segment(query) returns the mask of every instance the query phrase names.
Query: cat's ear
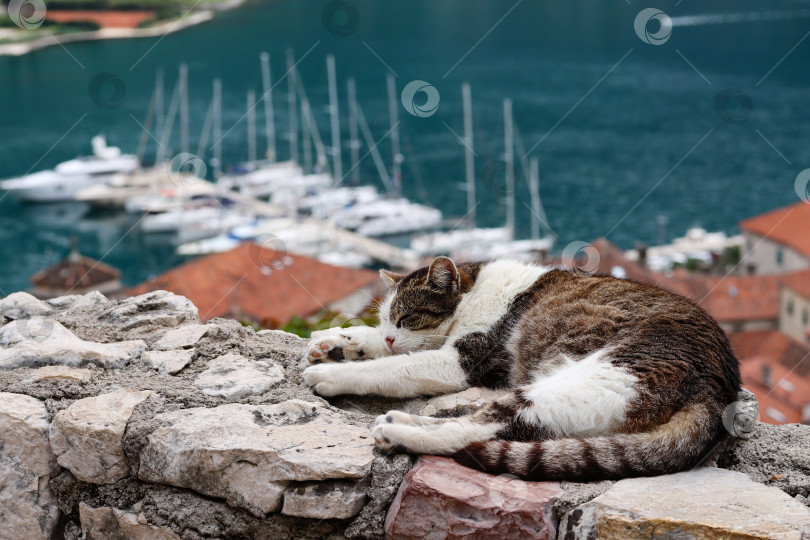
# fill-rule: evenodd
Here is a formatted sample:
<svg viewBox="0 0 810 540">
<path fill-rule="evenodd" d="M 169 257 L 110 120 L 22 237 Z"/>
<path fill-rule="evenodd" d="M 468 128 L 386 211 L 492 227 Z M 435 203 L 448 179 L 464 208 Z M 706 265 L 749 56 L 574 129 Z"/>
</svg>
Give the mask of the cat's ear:
<svg viewBox="0 0 810 540">
<path fill-rule="evenodd" d="M 381 269 L 380 271 L 380 275 L 387 288 L 391 289 L 395 287 L 400 280 L 405 276 L 387 270 Z"/>
<path fill-rule="evenodd" d="M 440 289 L 447 290 L 454 292 L 458 291 L 460 287 L 460 278 L 458 270 L 454 262 L 449 257 L 437 257 L 430 265 L 428 273 L 428 283 Z"/>
</svg>

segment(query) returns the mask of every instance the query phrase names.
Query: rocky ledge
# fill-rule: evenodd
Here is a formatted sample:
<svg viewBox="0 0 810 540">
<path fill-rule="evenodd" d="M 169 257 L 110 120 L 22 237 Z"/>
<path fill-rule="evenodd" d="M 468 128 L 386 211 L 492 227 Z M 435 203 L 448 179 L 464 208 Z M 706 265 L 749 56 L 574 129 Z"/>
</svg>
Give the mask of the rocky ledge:
<svg viewBox="0 0 810 540">
<path fill-rule="evenodd" d="M 592 483 L 524 482 L 508 476 L 493 476 L 467 469 L 444 457 L 384 454 L 375 449 L 368 429 L 375 415 L 392 408 L 444 417 L 467 413 L 497 394 L 477 387 L 452 396 L 409 400 L 346 396 L 326 401 L 301 383 L 299 362 L 307 342 L 284 332 L 254 330 L 223 318 L 201 325 L 196 308 L 186 299 L 166 292 L 157 292 L 114 302 L 97 293 L 40 301 L 22 292 L 0 299 L 0 539 L 41 538 L 91 539 L 316 538 L 634 538 L 810 538 L 810 427 L 758 425 L 749 438 L 727 440 L 699 469 L 663 477 Z"/>
</svg>

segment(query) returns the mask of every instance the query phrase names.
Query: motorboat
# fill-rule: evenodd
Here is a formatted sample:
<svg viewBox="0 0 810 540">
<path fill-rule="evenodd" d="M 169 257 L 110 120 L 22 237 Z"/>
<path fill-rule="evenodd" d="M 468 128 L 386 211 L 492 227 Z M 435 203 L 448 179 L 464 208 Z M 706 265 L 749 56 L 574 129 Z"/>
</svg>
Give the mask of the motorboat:
<svg viewBox="0 0 810 540">
<path fill-rule="evenodd" d="M 242 212 L 235 201 L 224 196 L 210 197 L 204 195 L 187 199 L 182 206 L 171 208 L 161 213 L 154 213 L 144 216 L 140 222 L 141 230 L 146 233 L 161 233 L 174 232 L 184 227 L 195 225 L 203 225 L 208 222 L 226 221 L 231 224 L 230 216 Z M 243 220 L 232 225 L 242 224 Z"/>
<path fill-rule="evenodd" d="M 410 247 L 423 256 L 430 255 L 449 255 L 459 252 L 474 252 L 479 250 L 481 246 L 487 246 L 507 243 L 512 241 L 512 235 L 506 227 L 495 227 L 493 228 L 481 228 L 459 229 L 428 234 L 415 237 L 411 239 Z"/>
<path fill-rule="evenodd" d="M 90 140 L 94 155 L 81 157 L 60 163 L 52 170 L 41 171 L 0 182 L 0 189 L 7 191 L 21 200 L 32 202 L 56 202 L 73 200 L 76 193 L 88 187 L 105 183 L 115 176 L 132 172 L 140 166 L 136 156 L 121 153 L 119 148 L 107 145 L 104 135 L 97 135 Z"/>
<path fill-rule="evenodd" d="M 153 190 L 144 195 L 132 196 L 125 201 L 124 208 L 128 213 L 139 214 L 157 214 L 184 207 L 191 200 L 204 200 L 216 197 L 217 186 L 211 182 L 201 181 L 180 187 L 174 186 Z"/>
<path fill-rule="evenodd" d="M 398 199 L 374 201 L 366 204 L 359 204 L 345 209 L 335 214 L 331 221 L 336 226 L 353 231 L 363 236 L 376 237 L 392 235 L 433 229 L 440 225 L 442 220 L 442 213 L 437 209 L 412 202 L 403 198 Z"/>
<path fill-rule="evenodd" d="M 107 183 L 94 185 L 80 190 L 75 194 L 74 199 L 88 204 L 95 207 L 118 208 L 123 208 L 128 200 L 137 197 L 146 196 L 160 188 L 169 188 L 175 185 L 164 167 L 154 167 L 147 169 L 141 169 L 128 174 L 114 175 Z"/>
<path fill-rule="evenodd" d="M 370 203 L 378 200 L 382 197 L 374 186 L 358 186 L 356 187 L 340 187 L 324 190 L 307 196 L 300 200 L 298 206 L 299 212 L 308 214 L 317 219 L 329 219 L 336 213 L 346 208 Z"/>
</svg>

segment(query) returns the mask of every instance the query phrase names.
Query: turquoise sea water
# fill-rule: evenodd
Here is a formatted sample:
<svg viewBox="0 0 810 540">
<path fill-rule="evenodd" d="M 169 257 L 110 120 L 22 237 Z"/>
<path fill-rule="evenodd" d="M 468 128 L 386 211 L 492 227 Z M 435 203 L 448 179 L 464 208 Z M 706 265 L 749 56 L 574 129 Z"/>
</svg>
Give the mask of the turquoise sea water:
<svg viewBox="0 0 810 540">
<path fill-rule="evenodd" d="M 224 90 L 225 162 L 247 159 L 244 93 L 251 87 L 261 92 L 260 51 L 269 51 L 275 79 L 284 72 L 284 49 L 291 45 L 302 59 L 299 68 L 325 141 L 329 142 L 325 54 L 336 55 L 341 100 L 345 98 L 345 77 L 357 78 L 358 97 L 377 139 L 388 130 L 385 76 L 392 69 L 400 90 L 411 80 L 429 81 L 441 95 L 434 115 L 421 119 L 399 109 L 405 158 L 403 188 L 406 196 L 427 201 L 454 217 L 465 213 L 463 148 L 452 131 L 462 134 L 461 82 L 471 82 L 474 104 L 480 224 L 493 226 L 504 222 L 498 177 L 486 178 L 487 165 L 502 159 L 502 99 L 512 98 L 517 128 L 541 165 L 541 195 L 561 250 L 568 242 L 605 236 L 624 247 L 657 239 L 655 216 L 667 215 L 670 239 L 693 224 L 733 233 L 740 219 L 798 200 L 793 185 L 798 172 L 810 166 L 810 70 L 810 3 L 782 0 L 764 3 L 751 1 L 659 2 L 649 5 L 619 0 L 592 1 L 348 0 L 356 12 L 357 29 L 342 37 L 329 32 L 321 19 L 326 0 L 254 1 L 201 25 L 161 38 L 85 42 L 52 47 L 18 58 L 0 57 L 0 179 L 42 169 L 89 151 L 89 138 L 100 131 L 126 152 L 136 151 L 142 122 L 150 100 L 156 69 L 164 69 L 169 93 L 181 61 L 189 65 L 192 151 L 210 100 L 212 78 L 222 77 Z M 75 206 L 23 206 L 7 196 L 0 201 L 0 295 L 27 288 L 29 275 L 66 255 L 72 234 L 79 235 L 82 251 L 122 269 L 125 284 L 134 284 L 182 262 L 165 240 L 143 236 L 126 216 L 101 212 L 77 219 Z M 657 46 L 645 43 L 634 33 L 634 20 L 641 9 L 653 6 L 671 15 L 676 23 L 668 42 Z M 87 90 L 94 76 L 107 72 L 121 78 L 127 90 L 120 107 L 107 109 L 95 105 Z M 740 89 L 751 101 L 750 113 L 735 100 L 717 113 L 716 97 L 727 88 Z M 521 182 L 517 195 L 518 234 L 528 235 L 528 189 Z M 275 96 L 279 129 L 287 125 L 282 82 Z M 379 182 L 370 158 L 361 163 L 362 182 Z M 385 159 L 391 161 L 388 140 L 379 145 Z M 265 147 L 259 114 L 259 149 Z M 280 158 L 289 152 L 280 140 Z"/>
</svg>

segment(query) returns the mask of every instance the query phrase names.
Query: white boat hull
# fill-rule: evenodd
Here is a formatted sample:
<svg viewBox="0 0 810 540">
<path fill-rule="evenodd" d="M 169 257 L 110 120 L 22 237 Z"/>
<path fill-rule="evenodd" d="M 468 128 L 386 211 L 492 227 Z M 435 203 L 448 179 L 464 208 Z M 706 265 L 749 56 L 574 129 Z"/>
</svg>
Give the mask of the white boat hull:
<svg viewBox="0 0 810 540">
<path fill-rule="evenodd" d="M 8 192 L 15 197 L 23 201 L 34 202 L 61 202 L 74 200 L 76 193 L 89 187 L 102 184 L 109 178 L 105 176 L 99 176 L 77 175 L 66 177 L 52 171 L 44 171 L 23 177 L 0 182 L 0 189 Z"/>
</svg>

